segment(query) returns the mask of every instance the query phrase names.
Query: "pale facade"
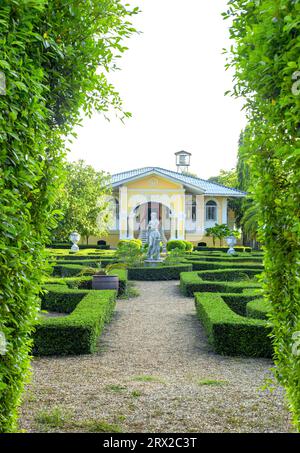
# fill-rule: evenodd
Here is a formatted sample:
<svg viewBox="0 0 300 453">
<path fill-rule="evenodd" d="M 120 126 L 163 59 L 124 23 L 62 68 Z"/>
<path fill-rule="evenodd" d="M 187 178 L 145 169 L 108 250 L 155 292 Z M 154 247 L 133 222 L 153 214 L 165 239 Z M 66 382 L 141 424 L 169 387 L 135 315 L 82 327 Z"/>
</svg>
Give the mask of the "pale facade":
<svg viewBox="0 0 300 453">
<path fill-rule="evenodd" d="M 234 219 L 232 212 L 228 208 L 228 199 L 232 197 L 245 197 L 243 192 L 206 181 L 202 179 L 155 167 L 147 167 L 111 176 L 113 192 L 111 199 L 112 220 L 108 236 L 104 238 L 109 245 L 115 247 L 120 239 L 141 238 L 144 242 L 151 212 L 156 212 L 160 222 L 163 241 L 174 239 L 185 239 L 196 244 L 203 241 L 210 245 L 211 241 L 205 235 L 206 228 L 223 223 L 233 227 Z"/>
</svg>

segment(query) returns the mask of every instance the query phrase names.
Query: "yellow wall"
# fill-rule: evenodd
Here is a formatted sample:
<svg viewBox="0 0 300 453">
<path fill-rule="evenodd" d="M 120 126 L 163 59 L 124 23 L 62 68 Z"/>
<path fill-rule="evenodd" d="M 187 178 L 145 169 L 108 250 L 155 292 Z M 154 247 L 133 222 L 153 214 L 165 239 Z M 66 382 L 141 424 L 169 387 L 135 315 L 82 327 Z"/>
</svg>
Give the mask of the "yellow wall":
<svg viewBox="0 0 300 453">
<path fill-rule="evenodd" d="M 161 177 L 155 175 L 147 177 L 146 177 L 129 183 L 125 185 L 130 189 L 142 189 L 140 190 L 147 189 L 178 189 L 182 187 L 182 185 L 178 183 L 178 184 Z"/>
</svg>

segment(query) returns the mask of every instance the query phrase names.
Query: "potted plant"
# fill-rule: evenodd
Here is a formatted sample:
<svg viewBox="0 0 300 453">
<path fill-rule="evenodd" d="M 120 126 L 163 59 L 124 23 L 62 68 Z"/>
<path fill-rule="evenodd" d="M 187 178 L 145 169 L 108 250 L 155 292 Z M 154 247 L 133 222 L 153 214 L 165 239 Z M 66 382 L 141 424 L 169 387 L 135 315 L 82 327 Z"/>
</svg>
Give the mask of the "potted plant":
<svg viewBox="0 0 300 453">
<path fill-rule="evenodd" d="M 118 291 L 119 287 L 119 276 L 111 274 L 111 270 L 125 268 L 127 267 L 121 263 L 116 263 L 106 266 L 106 268 L 100 268 L 97 272 L 92 275 L 92 289 L 97 290 L 105 290 L 110 289 Z"/>
</svg>

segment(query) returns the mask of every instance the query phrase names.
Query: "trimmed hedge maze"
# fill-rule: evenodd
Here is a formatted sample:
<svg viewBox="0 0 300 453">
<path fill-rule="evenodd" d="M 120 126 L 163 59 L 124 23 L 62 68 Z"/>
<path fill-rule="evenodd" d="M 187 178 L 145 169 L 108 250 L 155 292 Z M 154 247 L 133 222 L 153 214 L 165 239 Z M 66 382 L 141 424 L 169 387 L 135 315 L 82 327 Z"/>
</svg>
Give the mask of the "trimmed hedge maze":
<svg viewBox="0 0 300 453">
<path fill-rule="evenodd" d="M 116 297 L 116 291 L 71 290 L 63 285 L 53 285 L 53 293 L 49 291 L 50 297 L 46 297 L 46 302 L 41 306 L 48 309 L 48 310 L 62 312 L 71 314 L 64 317 L 46 318 L 41 319 L 36 327 L 34 338 L 34 346 L 33 353 L 37 355 L 58 355 L 87 354 L 95 352 L 98 339 L 105 324 L 110 320 L 115 307 Z"/>
<path fill-rule="evenodd" d="M 183 294 L 189 297 L 193 297 L 195 292 L 201 292 L 242 293 L 245 288 L 259 288 L 260 286 L 257 281 L 251 279 L 258 273 L 257 270 L 251 269 L 227 269 L 225 270 L 202 271 L 198 272 L 183 272 L 180 276 L 180 288 Z"/>
<path fill-rule="evenodd" d="M 224 355 L 259 357 L 272 357 L 271 327 L 268 321 L 268 313 L 271 309 L 262 298 L 261 287 L 257 276 L 263 271 L 262 258 L 260 254 L 244 257 L 240 254 L 236 256 L 224 256 L 224 254 L 195 252 L 186 257 L 186 261 L 192 264 L 194 272 L 182 272 L 180 278 L 180 288 L 183 294 L 189 297 L 195 297 L 195 304 L 197 315 L 207 334 L 209 343 L 213 346 L 216 353 Z"/>
<path fill-rule="evenodd" d="M 192 271 L 192 264 L 186 263 L 170 266 L 145 267 L 136 267 L 128 269 L 128 276 L 129 280 L 153 281 L 174 280 L 179 280 L 182 272 L 188 272 Z"/>
<path fill-rule="evenodd" d="M 92 276 L 87 267 L 96 267 L 100 260 L 103 262 L 107 257 L 108 264 L 114 261 L 104 253 L 91 256 L 76 254 L 76 260 L 74 255 L 66 255 L 66 251 L 50 251 L 50 255 L 54 264 L 52 276 L 46 280 L 41 297 L 41 309 L 51 312 L 64 314 L 61 316 L 47 316 L 41 315 L 37 323 L 33 339 L 34 343 L 33 354 L 38 355 L 58 355 L 85 354 L 92 353 L 96 350 L 97 342 L 105 324 L 110 320 L 114 310 L 117 296 L 122 296 L 127 290 L 128 278 L 126 269 L 114 269 L 111 273 L 119 276 L 119 287 L 118 294 L 113 290 L 101 291 L 92 290 Z"/>
<path fill-rule="evenodd" d="M 195 302 L 197 314 L 207 334 L 209 342 L 213 347 L 216 353 L 224 355 L 240 355 L 256 357 L 272 357 L 272 347 L 270 337 L 271 330 L 266 321 L 242 316 L 233 311 L 223 299 L 222 294 L 214 293 L 195 293 Z"/>
</svg>

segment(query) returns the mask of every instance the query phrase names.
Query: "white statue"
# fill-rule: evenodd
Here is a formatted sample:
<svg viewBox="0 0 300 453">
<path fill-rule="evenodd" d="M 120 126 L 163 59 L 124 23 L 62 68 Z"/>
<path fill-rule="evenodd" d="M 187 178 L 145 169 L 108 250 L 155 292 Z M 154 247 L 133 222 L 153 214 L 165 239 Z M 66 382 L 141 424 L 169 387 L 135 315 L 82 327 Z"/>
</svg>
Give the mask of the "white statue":
<svg viewBox="0 0 300 453">
<path fill-rule="evenodd" d="M 160 258 L 160 244 L 161 236 L 159 231 L 159 227 L 160 223 L 155 212 L 151 212 L 151 220 L 149 221 L 148 228 L 148 251 L 147 258 L 151 260 L 159 260 Z"/>
</svg>

